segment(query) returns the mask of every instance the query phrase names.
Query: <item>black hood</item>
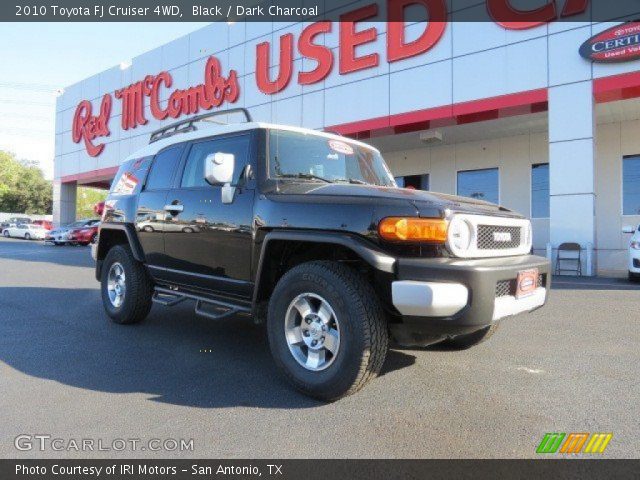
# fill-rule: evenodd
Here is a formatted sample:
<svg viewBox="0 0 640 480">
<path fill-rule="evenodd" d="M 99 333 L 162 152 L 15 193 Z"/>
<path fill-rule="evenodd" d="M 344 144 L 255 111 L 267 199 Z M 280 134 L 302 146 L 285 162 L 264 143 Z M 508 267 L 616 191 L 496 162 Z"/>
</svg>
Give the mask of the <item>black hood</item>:
<svg viewBox="0 0 640 480">
<path fill-rule="evenodd" d="M 520 216 L 514 212 L 495 204 L 471 198 L 419 190 L 343 183 L 321 184 L 314 182 L 290 182 L 279 182 L 278 194 L 309 196 L 319 201 L 319 197 L 329 202 L 345 203 L 346 198 L 371 199 L 373 203 L 384 202 L 385 200 L 398 201 L 406 201 L 414 205 L 419 211 L 436 208 L 440 210 L 448 210 L 460 212 L 512 216 Z"/>
</svg>

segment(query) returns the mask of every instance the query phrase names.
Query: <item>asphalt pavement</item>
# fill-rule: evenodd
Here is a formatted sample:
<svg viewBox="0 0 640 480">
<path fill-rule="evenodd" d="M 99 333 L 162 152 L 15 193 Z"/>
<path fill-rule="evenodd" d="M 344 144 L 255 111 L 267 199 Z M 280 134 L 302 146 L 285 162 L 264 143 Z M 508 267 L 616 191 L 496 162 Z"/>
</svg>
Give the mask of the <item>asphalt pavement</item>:
<svg viewBox="0 0 640 480">
<path fill-rule="evenodd" d="M 327 405 L 296 393 L 281 378 L 271 360 L 263 328 L 241 318 L 215 321 L 193 315 L 193 306 L 185 303 L 169 309 L 155 305 L 146 321 L 135 326 L 115 326 L 104 313 L 88 247 L 46 247 L 39 242 L 0 239 L 0 458 L 146 458 L 382 458 L 537 457 L 535 450 L 546 432 L 610 432 L 614 435 L 603 457 L 637 457 L 640 438 L 640 374 L 640 287 L 621 279 L 563 279 L 556 281 L 547 306 L 531 314 L 506 320 L 490 341 L 464 352 L 435 347 L 418 350 L 391 350 L 382 375 L 355 395 Z M 193 441 L 191 450 L 151 451 L 148 439 Z M 95 440 L 111 450 L 76 451 L 72 446 L 83 439 Z M 113 451 L 117 440 L 141 440 L 137 450 Z M 62 440 L 40 452 L 34 433 Z M 22 451 L 14 445 L 19 434 L 23 437 Z"/>
</svg>

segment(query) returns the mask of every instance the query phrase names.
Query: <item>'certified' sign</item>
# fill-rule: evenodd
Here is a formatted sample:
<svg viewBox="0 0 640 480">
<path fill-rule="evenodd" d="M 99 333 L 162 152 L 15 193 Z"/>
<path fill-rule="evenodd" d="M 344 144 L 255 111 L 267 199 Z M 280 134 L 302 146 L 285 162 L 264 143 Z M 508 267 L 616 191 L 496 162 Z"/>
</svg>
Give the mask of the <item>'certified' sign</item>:
<svg viewBox="0 0 640 480">
<path fill-rule="evenodd" d="M 640 58 L 640 22 L 629 22 L 606 30 L 584 42 L 580 48 L 580 55 L 595 62 L 619 62 L 628 61 Z"/>
</svg>

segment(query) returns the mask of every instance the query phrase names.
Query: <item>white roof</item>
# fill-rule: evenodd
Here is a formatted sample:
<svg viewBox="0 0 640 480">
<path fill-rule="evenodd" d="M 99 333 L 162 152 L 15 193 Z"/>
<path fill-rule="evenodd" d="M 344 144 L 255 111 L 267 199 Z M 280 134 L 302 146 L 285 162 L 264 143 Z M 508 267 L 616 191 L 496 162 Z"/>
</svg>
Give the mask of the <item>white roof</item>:
<svg viewBox="0 0 640 480">
<path fill-rule="evenodd" d="M 154 142 L 149 144 L 130 155 L 125 161 L 154 155 L 159 151 L 166 147 L 174 144 L 211 136 L 244 131 L 255 129 L 272 129 L 289 131 L 307 134 L 341 141 L 377 151 L 376 147 L 355 140 L 338 135 L 326 132 L 298 127 L 260 122 L 232 123 L 233 124 L 217 124 L 212 122 L 200 121 L 198 125 L 205 125 L 210 124 L 210 126 L 202 126 L 195 131 L 173 135 Z"/>
</svg>

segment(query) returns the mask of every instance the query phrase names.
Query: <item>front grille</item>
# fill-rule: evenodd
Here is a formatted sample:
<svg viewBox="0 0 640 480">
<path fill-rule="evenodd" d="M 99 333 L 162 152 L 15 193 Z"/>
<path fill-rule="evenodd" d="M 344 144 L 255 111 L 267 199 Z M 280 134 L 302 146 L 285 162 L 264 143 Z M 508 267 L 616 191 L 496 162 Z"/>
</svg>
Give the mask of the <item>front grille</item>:
<svg viewBox="0 0 640 480">
<path fill-rule="evenodd" d="M 499 250 L 514 249 L 520 247 L 521 241 L 521 227 L 517 226 L 479 225 L 477 227 L 477 248 L 480 250 Z"/>
<path fill-rule="evenodd" d="M 495 292 L 495 297 L 498 298 L 506 296 L 515 296 L 517 287 L 517 279 L 512 279 L 510 280 L 505 280 L 497 282 Z M 544 274 L 538 275 L 537 283 L 536 287 L 538 288 L 545 287 L 546 283 L 546 279 Z"/>
<path fill-rule="evenodd" d="M 515 296 L 516 280 L 505 280 L 499 282 L 496 284 L 495 297 L 498 298 L 508 296 Z"/>
</svg>

